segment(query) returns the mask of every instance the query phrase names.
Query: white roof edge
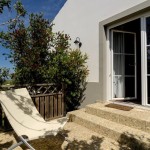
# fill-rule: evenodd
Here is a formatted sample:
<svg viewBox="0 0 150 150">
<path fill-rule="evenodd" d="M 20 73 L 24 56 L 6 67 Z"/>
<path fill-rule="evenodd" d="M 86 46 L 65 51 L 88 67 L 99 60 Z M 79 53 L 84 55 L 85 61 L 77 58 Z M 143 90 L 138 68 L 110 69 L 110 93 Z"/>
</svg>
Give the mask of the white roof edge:
<svg viewBox="0 0 150 150">
<path fill-rule="evenodd" d="M 137 12 L 145 9 L 149 7 L 150 7 L 150 0 L 148 0 L 144 2 L 130 8 L 122 12 L 112 16 L 99 22 L 99 24 L 103 26 L 115 21 L 127 16 L 128 16 Z"/>
</svg>

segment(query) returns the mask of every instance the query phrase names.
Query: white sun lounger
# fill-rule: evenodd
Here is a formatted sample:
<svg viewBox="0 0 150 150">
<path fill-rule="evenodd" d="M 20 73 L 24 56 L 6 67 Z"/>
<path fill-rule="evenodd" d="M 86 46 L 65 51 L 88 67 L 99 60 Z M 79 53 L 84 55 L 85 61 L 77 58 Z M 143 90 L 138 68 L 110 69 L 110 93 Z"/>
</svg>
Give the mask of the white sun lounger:
<svg viewBox="0 0 150 150">
<path fill-rule="evenodd" d="M 29 94 L 26 88 L 20 88 L 22 89 L 18 89 L 6 91 L 0 91 L 0 101 L 3 109 L 11 125 L 18 136 L 21 140 L 20 142 L 11 146 L 8 150 L 11 150 L 20 145 L 24 143 L 26 146 L 32 150 L 34 150 L 34 149 L 27 141 L 45 137 L 46 136 L 51 135 L 55 135 L 61 130 L 66 123 L 68 119 L 65 117 L 47 122 L 44 120 L 35 107 Z"/>
</svg>

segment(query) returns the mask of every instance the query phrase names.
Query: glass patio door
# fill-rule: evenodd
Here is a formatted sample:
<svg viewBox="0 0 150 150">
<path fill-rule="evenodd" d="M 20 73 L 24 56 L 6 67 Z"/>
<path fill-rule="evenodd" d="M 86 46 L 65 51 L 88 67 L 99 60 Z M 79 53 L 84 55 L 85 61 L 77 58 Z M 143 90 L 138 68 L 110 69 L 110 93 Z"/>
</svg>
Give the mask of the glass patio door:
<svg viewBox="0 0 150 150">
<path fill-rule="evenodd" d="M 134 33 L 122 31 L 118 31 L 114 30 L 112 32 L 112 74 L 113 74 L 112 83 L 113 88 L 112 89 L 113 99 L 131 99 L 136 98 L 136 34 Z"/>
<path fill-rule="evenodd" d="M 146 20 L 146 42 L 147 40 L 146 44 L 147 58 L 147 104 L 150 105 L 150 17 L 147 17 Z"/>
</svg>

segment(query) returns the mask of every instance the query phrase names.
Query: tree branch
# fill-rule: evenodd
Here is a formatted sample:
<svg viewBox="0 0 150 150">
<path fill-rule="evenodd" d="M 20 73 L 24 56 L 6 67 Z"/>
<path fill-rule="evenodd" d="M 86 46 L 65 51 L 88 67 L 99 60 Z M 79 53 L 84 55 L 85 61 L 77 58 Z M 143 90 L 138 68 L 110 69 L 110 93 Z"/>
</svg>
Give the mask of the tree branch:
<svg viewBox="0 0 150 150">
<path fill-rule="evenodd" d="M 1 24 L 0 25 L 0 26 L 4 25 L 9 24 L 16 21 L 20 18 L 21 14 L 19 15 L 15 18 L 9 21 L 5 22 Z"/>
</svg>

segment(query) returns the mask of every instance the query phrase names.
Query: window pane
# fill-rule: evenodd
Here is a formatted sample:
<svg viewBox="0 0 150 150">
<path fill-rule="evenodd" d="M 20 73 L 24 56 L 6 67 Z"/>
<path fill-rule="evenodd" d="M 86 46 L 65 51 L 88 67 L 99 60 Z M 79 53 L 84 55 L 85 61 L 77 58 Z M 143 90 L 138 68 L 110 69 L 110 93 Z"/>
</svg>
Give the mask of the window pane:
<svg viewBox="0 0 150 150">
<path fill-rule="evenodd" d="M 148 91 L 147 89 L 148 97 L 148 104 L 150 104 L 150 76 L 148 76 L 147 81 L 147 85 Z"/>
<path fill-rule="evenodd" d="M 131 75 L 135 76 L 135 56 L 133 55 L 126 55 L 125 58 L 125 74 L 127 75 Z"/>
<path fill-rule="evenodd" d="M 134 38 L 134 34 L 125 33 L 124 35 L 125 37 L 124 36 L 125 44 L 125 53 L 130 54 L 134 54 L 135 48 L 134 41 L 135 43 Z"/>
<path fill-rule="evenodd" d="M 147 49 L 147 74 L 150 74 L 150 46 L 148 46 Z"/>
<path fill-rule="evenodd" d="M 125 70 L 124 65 L 125 67 L 124 63 L 125 65 L 125 56 L 121 54 L 114 54 L 113 62 L 114 60 L 113 64 L 114 63 L 113 69 L 114 75 L 124 75 L 125 73 L 124 74 Z"/>
<path fill-rule="evenodd" d="M 114 32 L 113 41 L 113 81 L 113 97 L 116 98 L 128 98 L 135 97 L 135 38 L 134 34 L 128 33 Z"/>
<path fill-rule="evenodd" d="M 131 77 L 119 76 L 115 76 L 113 79 L 113 86 L 114 98 L 126 98 L 135 97 L 135 77 Z"/>
<path fill-rule="evenodd" d="M 124 53 L 124 34 L 117 32 L 112 33 L 114 34 L 113 39 L 113 49 L 114 53 Z"/>
<path fill-rule="evenodd" d="M 135 77 L 125 77 L 125 96 L 126 98 L 131 97 L 135 97 Z"/>
<path fill-rule="evenodd" d="M 113 86 L 114 98 L 124 98 L 124 94 L 125 95 L 124 93 L 125 89 L 124 91 L 125 87 L 124 81 L 125 83 L 124 78 L 123 76 L 117 76 L 113 78 Z"/>
<path fill-rule="evenodd" d="M 150 45 L 150 17 L 149 17 L 147 18 L 146 19 L 146 25 L 147 37 L 147 45 Z"/>
<path fill-rule="evenodd" d="M 135 56 L 133 55 L 128 55 L 118 54 L 114 54 L 114 58 L 113 61 L 114 65 L 113 67 L 114 75 L 135 75 Z"/>
</svg>

